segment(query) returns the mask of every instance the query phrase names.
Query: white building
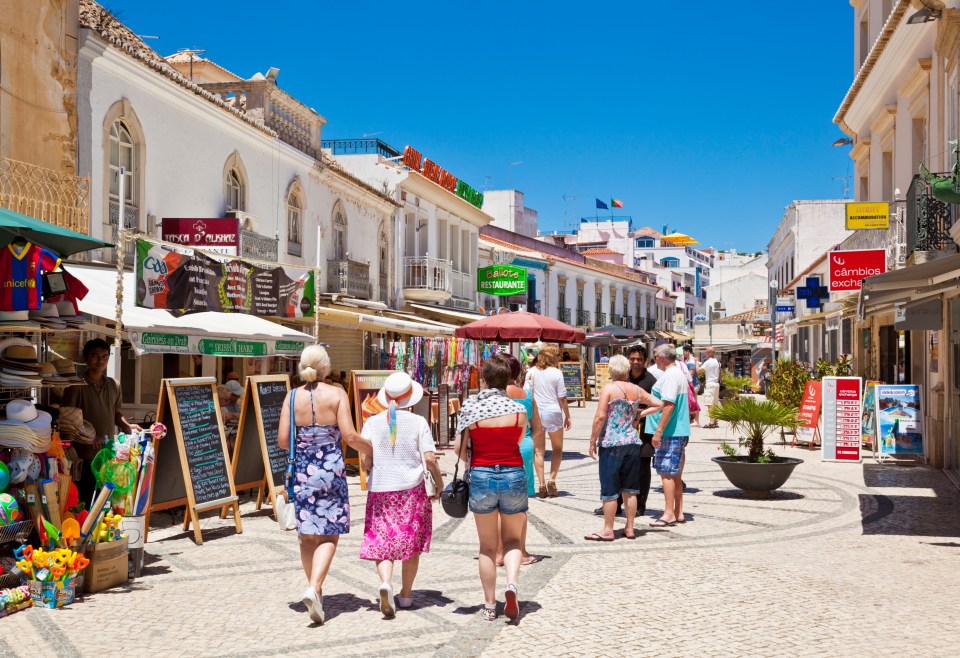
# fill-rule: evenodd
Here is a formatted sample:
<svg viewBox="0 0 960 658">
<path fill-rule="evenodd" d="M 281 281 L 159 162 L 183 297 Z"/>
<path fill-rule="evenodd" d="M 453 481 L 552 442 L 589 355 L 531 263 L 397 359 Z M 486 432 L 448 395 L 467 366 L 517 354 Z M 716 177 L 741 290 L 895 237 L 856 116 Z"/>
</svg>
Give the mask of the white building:
<svg viewBox="0 0 960 658">
<path fill-rule="evenodd" d="M 809 266 L 827 250 L 840 243 L 852 233 L 845 228 L 845 199 L 830 200 L 794 201 L 787 207 L 772 238 L 768 244 L 768 254 L 766 263 L 769 281 L 776 281 L 780 288 Z"/>
<path fill-rule="evenodd" d="M 414 310 L 421 311 L 440 305 L 457 311 L 445 316 L 464 318 L 477 309 L 478 230 L 493 220 L 481 209 L 485 196 L 408 145 L 402 152 L 377 139 L 327 140 L 323 146 L 345 170 L 394 199 L 400 206 L 395 219 L 396 240 L 394 254 L 397 270 L 395 297 L 398 308 L 412 303 Z"/>
<path fill-rule="evenodd" d="M 679 246 L 663 239 L 664 235 L 649 227 L 645 227 L 632 234 L 634 267 L 644 271 L 656 273 L 661 286 L 675 294 L 675 312 L 688 327 L 692 325 L 693 319 L 706 313 L 707 302 L 705 288 L 711 284 L 711 272 L 714 265 L 714 253 L 712 249 L 699 250 L 689 246 Z M 673 272 L 680 274 L 679 278 L 668 273 Z"/>
<path fill-rule="evenodd" d="M 769 293 L 766 260 L 765 255 L 756 255 L 738 254 L 734 252 L 719 252 L 715 257 L 709 285 L 705 286 L 707 306 L 713 312 L 715 318 L 742 313 L 758 306 L 767 306 Z"/>
<path fill-rule="evenodd" d="M 221 81 L 202 87 L 190 82 L 177 67 L 189 68 L 189 63 L 165 61 L 133 33 L 91 0 L 81 1 L 78 76 L 78 168 L 82 176 L 89 176 L 92 217 L 90 232 L 95 237 L 113 242 L 121 208 L 119 174 L 123 166 L 123 218 L 127 229 L 157 238 L 163 218 L 239 218 L 241 258 L 314 268 L 318 263 L 321 271 L 320 292 L 366 300 L 388 298 L 389 280 L 370 273 L 390 271 L 391 221 L 397 205 L 391 197 L 356 179 L 319 152 L 324 118 L 275 86 L 276 70 L 244 80 L 218 68 Z M 124 361 L 124 401 L 133 409 L 154 407 L 161 373 L 197 372 L 189 356 L 156 354 Z M 243 369 L 247 361 L 203 357 L 203 372 L 211 375 L 224 368 Z M 341 368 L 362 368 L 362 360 L 338 354 L 334 365 Z M 349 334 L 359 356 L 363 339 L 356 329 Z M 112 257 L 105 249 L 100 258 Z"/>
<path fill-rule="evenodd" d="M 493 218 L 493 225 L 529 237 L 537 237 L 538 215 L 536 210 L 526 207 L 524 201 L 524 193 L 518 190 L 491 190 L 484 192 L 482 210 Z"/>
</svg>

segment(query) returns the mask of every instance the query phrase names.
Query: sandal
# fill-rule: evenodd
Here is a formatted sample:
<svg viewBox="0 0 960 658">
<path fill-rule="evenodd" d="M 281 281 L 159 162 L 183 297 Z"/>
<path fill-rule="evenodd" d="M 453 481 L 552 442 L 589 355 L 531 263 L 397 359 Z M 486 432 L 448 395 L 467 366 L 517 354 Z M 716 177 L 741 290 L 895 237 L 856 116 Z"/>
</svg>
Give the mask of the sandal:
<svg viewBox="0 0 960 658">
<path fill-rule="evenodd" d="M 613 542 L 615 537 L 605 537 L 597 533 L 591 533 L 583 538 L 588 541 L 607 542 Z"/>
<path fill-rule="evenodd" d="M 521 560 L 521 566 L 527 566 L 538 563 L 543 560 L 543 556 L 537 555 L 533 555 L 531 554 Z"/>
<path fill-rule="evenodd" d="M 480 614 L 483 620 L 488 621 L 496 621 L 497 615 L 496 606 L 490 607 L 489 608 L 485 603 L 480 610 Z"/>
<path fill-rule="evenodd" d="M 655 520 L 650 523 L 650 527 L 673 527 L 678 523 L 675 521 L 665 521 L 662 517 Z"/>
<path fill-rule="evenodd" d="M 547 490 L 549 497 L 558 497 L 558 490 L 555 482 L 547 482 Z"/>
<path fill-rule="evenodd" d="M 548 497 L 548 490 L 546 486 L 541 486 L 537 495 L 538 498 L 544 499 Z"/>
</svg>

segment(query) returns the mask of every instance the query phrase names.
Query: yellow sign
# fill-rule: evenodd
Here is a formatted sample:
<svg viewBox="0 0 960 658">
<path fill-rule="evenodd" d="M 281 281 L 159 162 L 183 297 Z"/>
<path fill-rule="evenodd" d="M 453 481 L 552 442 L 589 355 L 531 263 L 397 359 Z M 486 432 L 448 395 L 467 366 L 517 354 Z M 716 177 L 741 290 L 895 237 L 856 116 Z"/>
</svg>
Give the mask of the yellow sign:
<svg viewBox="0 0 960 658">
<path fill-rule="evenodd" d="M 846 207 L 846 226 L 847 230 L 870 229 L 889 229 L 889 202 L 847 202 Z"/>
</svg>

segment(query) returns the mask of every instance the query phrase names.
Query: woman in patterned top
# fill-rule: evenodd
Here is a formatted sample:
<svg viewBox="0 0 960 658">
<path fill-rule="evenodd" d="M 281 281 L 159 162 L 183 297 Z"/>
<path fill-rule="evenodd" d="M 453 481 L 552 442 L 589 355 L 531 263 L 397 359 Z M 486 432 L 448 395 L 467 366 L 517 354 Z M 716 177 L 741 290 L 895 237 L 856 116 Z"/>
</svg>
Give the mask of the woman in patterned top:
<svg viewBox="0 0 960 658">
<path fill-rule="evenodd" d="M 602 388 L 593 424 L 589 448 L 590 458 L 597 459 L 599 447 L 599 468 L 601 496 L 604 514 L 604 525 L 602 531 L 585 536 L 588 541 L 613 541 L 615 537 L 613 528 L 618 496 L 622 494 L 626 523 L 623 536 L 629 539 L 635 539 L 634 523 L 637 507 L 637 495 L 640 491 L 641 441 L 637 428 L 638 419 L 662 409 L 662 402 L 627 380 L 631 367 L 628 358 L 617 354 L 609 361 L 609 374 L 611 381 Z M 642 412 L 637 409 L 641 403 L 648 406 Z"/>
</svg>

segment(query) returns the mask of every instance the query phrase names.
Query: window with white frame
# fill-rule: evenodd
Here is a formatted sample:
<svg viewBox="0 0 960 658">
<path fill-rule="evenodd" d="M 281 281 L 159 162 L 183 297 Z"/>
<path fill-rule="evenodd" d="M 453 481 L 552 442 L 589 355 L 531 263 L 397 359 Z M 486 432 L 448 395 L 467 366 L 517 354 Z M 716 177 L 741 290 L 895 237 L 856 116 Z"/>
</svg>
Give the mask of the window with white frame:
<svg viewBox="0 0 960 658">
<path fill-rule="evenodd" d="M 637 238 L 635 242 L 636 248 L 652 248 L 656 247 L 654 238 L 646 237 L 641 238 Z"/>
<path fill-rule="evenodd" d="M 245 204 L 245 183 L 239 171 L 235 168 L 231 168 L 227 173 L 226 184 L 226 207 L 227 211 L 244 211 L 246 207 Z"/>
<path fill-rule="evenodd" d="M 129 129 L 123 121 L 118 119 L 111 124 L 109 139 L 109 150 L 110 154 L 109 167 L 110 176 L 109 185 L 109 193 L 111 201 L 119 202 L 120 172 L 121 167 L 123 168 L 124 204 L 128 207 L 137 207 L 137 191 L 135 187 L 134 156 L 135 144 Z"/>
<path fill-rule="evenodd" d="M 290 192 L 287 203 L 288 253 L 295 255 L 302 255 L 302 205 L 299 195 L 295 192 Z"/>
<path fill-rule="evenodd" d="M 347 250 L 347 222 L 341 206 L 338 205 L 334 212 L 333 227 L 333 235 L 334 257 L 337 260 L 342 260 L 346 258 Z"/>
</svg>

